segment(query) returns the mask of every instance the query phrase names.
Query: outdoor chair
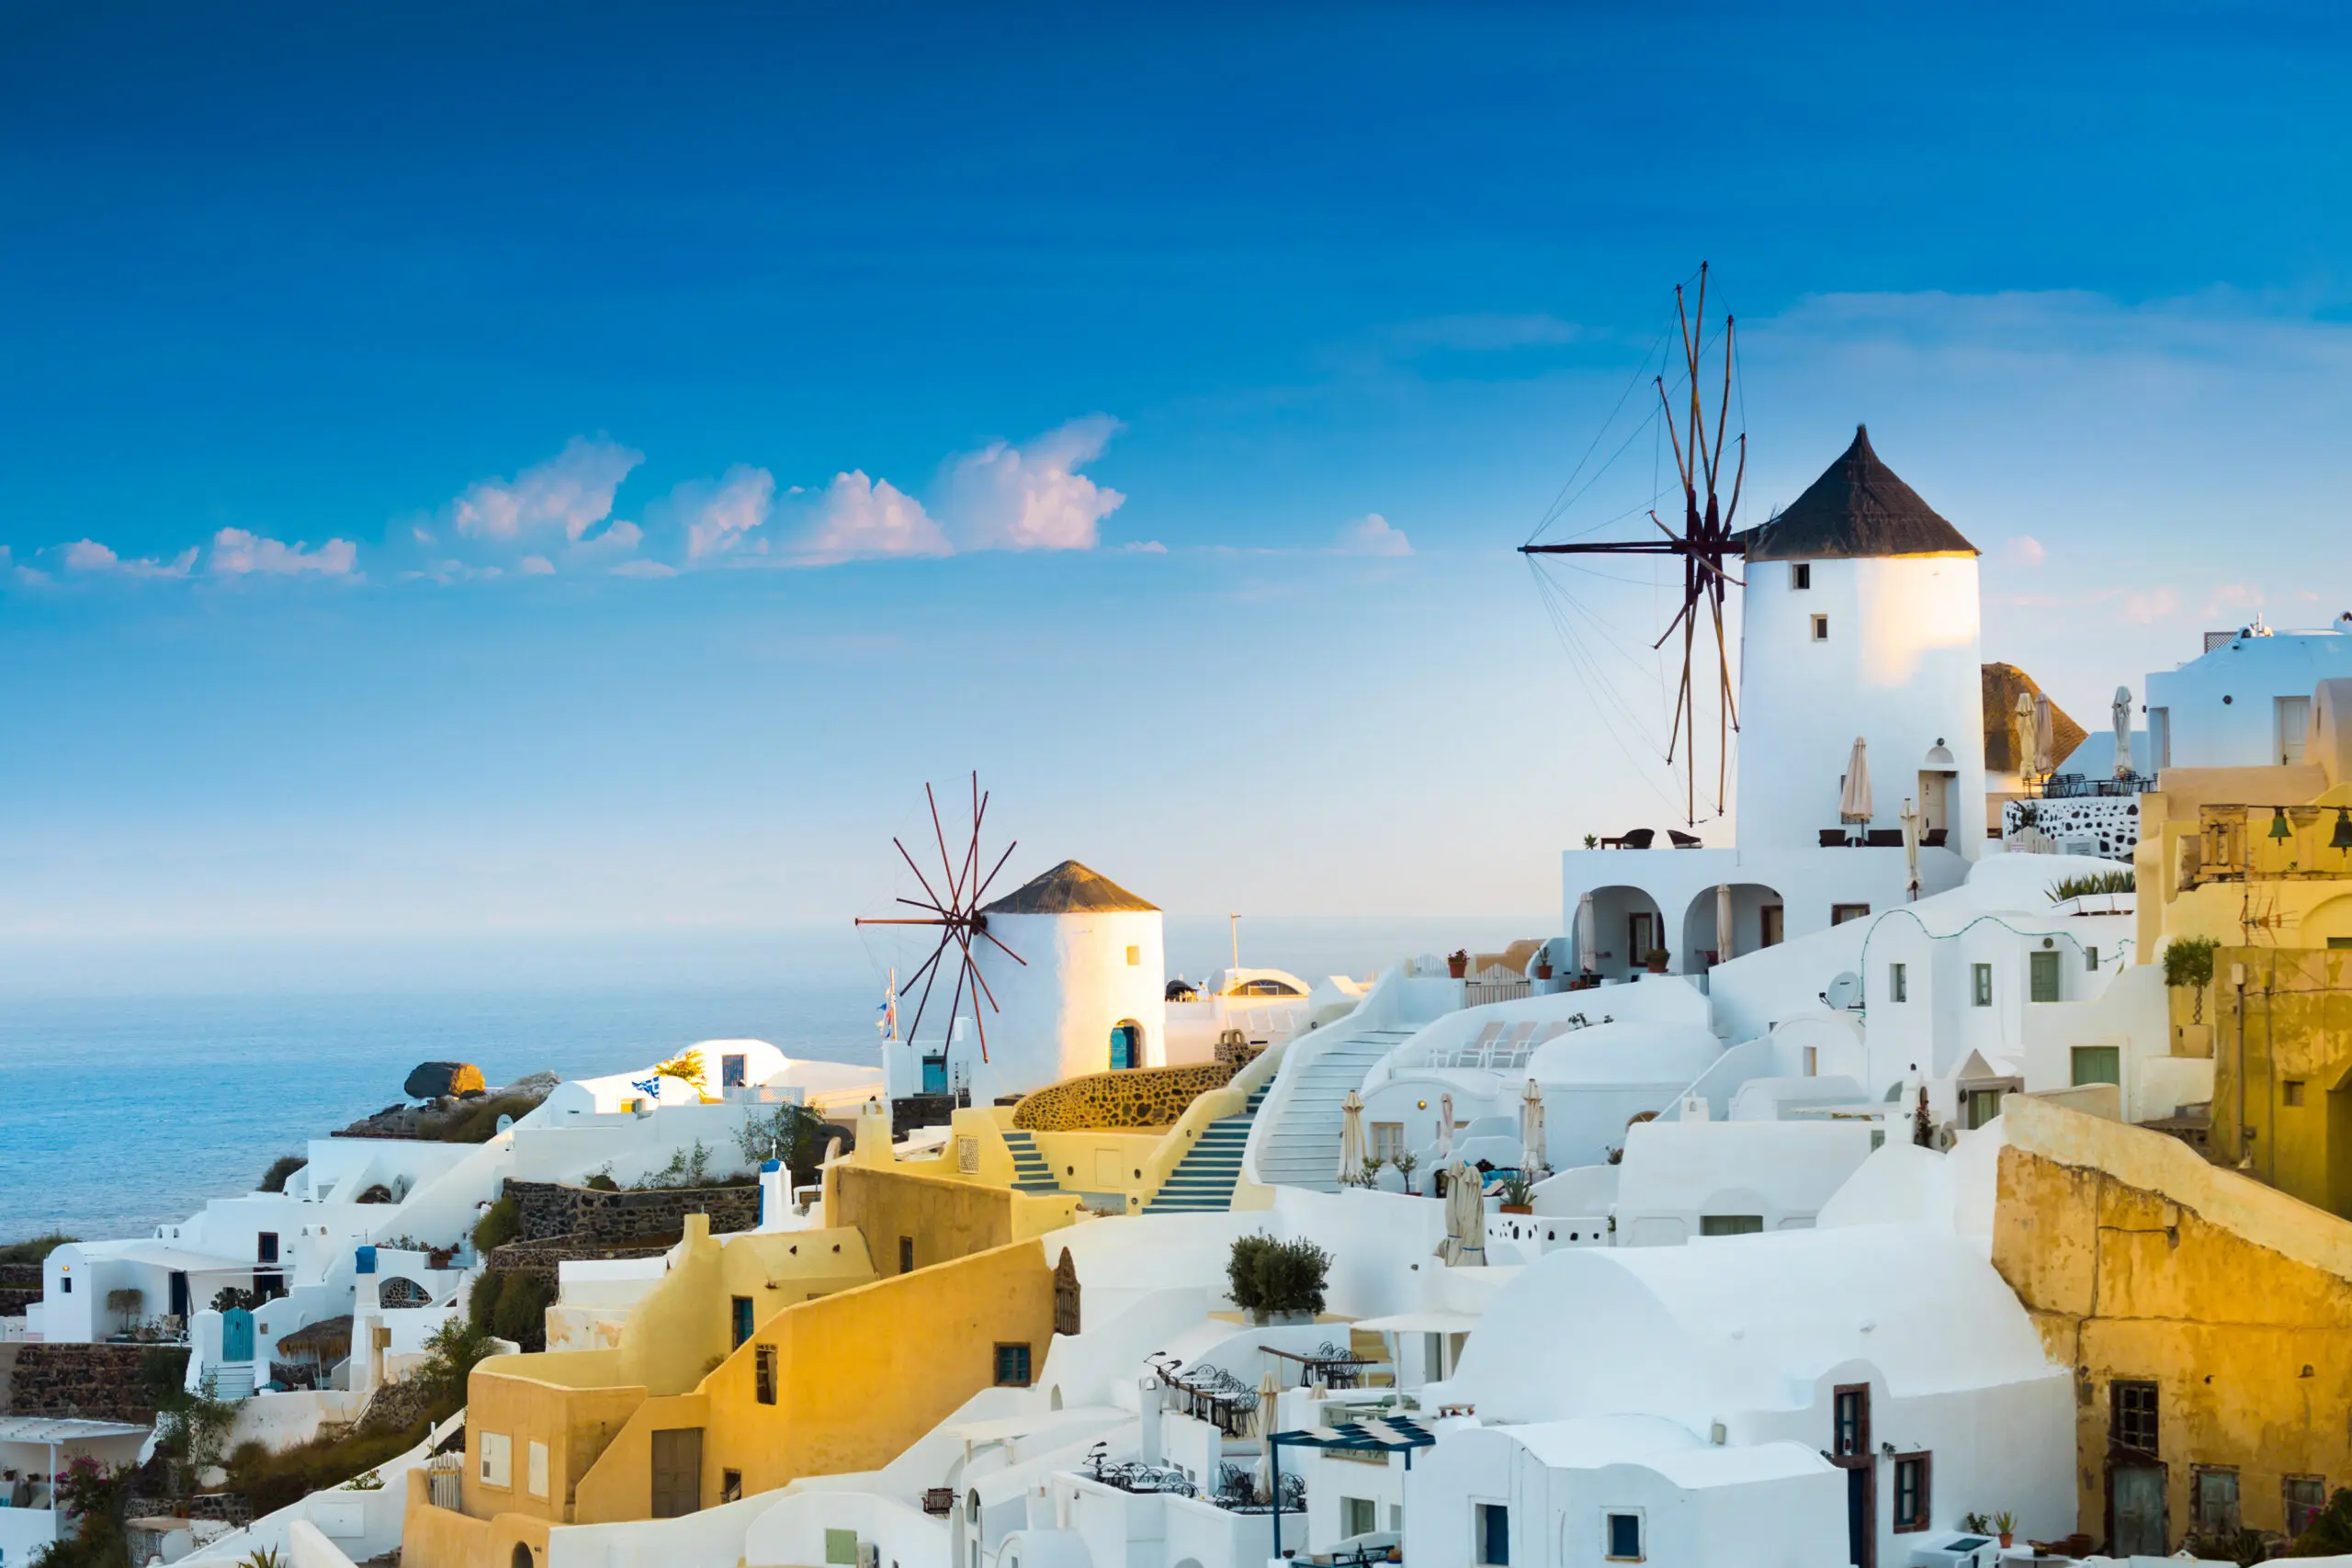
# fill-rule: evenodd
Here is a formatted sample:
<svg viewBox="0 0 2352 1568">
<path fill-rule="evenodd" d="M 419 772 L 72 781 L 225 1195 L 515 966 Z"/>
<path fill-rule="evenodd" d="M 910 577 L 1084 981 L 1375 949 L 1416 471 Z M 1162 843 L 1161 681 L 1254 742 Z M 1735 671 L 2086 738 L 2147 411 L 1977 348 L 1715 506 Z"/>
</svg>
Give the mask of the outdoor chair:
<svg viewBox="0 0 2352 1568">
<path fill-rule="evenodd" d="M 1903 839 L 1900 829 L 1873 829 L 1869 830 L 1866 836 L 1867 847 L 1888 848 L 1902 848 Z"/>
<path fill-rule="evenodd" d="M 1693 849 L 1701 847 L 1702 841 L 1700 838 L 1694 835 L 1669 829 L 1668 835 L 1673 849 Z"/>
<path fill-rule="evenodd" d="M 1837 847 L 1848 847 L 1851 841 L 1847 829 L 1842 828 L 1819 829 L 1819 847 L 1826 848 Z"/>
<path fill-rule="evenodd" d="M 1922 838 L 1923 847 L 1945 848 L 1948 841 L 1948 829 L 1943 828 L 1927 829 Z"/>
<path fill-rule="evenodd" d="M 1655 830 L 1646 827 L 1627 831 L 1618 841 L 1623 848 L 1645 851 L 1651 847 L 1655 837 Z"/>
</svg>

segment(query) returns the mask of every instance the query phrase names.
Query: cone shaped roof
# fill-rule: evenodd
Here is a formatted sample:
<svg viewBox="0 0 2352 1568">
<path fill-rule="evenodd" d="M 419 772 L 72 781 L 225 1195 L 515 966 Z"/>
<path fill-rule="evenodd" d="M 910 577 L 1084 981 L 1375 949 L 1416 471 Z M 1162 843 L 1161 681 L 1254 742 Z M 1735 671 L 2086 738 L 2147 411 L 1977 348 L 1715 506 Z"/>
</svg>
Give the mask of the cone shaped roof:
<svg viewBox="0 0 2352 1568">
<path fill-rule="evenodd" d="M 1984 765 L 1988 773 L 2015 773 L 2018 763 L 2013 727 L 2017 698 L 2021 694 L 2042 694 L 2042 688 L 2026 672 L 2012 664 L 1996 662 L 1981 665 Z M 2052 701 L 2053 762 L 2062 762 L 2086 739 L 2086 730 Z"/>
<path fill-rule="evenodd" d="M 1747 560 L 1801 560 L 1926 555 L 1978 554 L 1973 546 L 1878 458 L 1868 439 L 1866 426 L 1860 426 L 1849 449 L 1785 510 L 1744 535 Z"/>
<path fill-rule="evenodd" d="M 1067 860 L 982 908 L 984 913 L 1022 914 L 1062 914 L 1102 911 L 1156 911 L 1158 908 L 1075 861 Z"/>
</svg>

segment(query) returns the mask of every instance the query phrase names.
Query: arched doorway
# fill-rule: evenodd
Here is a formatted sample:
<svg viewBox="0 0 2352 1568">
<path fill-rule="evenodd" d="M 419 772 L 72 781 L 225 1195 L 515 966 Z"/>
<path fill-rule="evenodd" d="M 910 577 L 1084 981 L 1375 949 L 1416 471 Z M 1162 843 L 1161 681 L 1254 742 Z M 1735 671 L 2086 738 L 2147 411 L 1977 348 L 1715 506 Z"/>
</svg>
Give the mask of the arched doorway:
<svg viewBox="0 0 2352 1568">
<path fill-rule="evenodd" d="M 513 1548 L 510 1559 L 510 1568 L 534 1568 L 533 1553 L 528 1544 L 518 1540 Z"/>
<path fill-rule="evenodd" d="M 1706 887 L 1692 897 L 1682 917 L 1682 949 L 1678 954 L 1679 971 L 1698 975 L 1716 964 L 1779 943 L 1782 940 L 1781 895 L 1766 885 L 1749 883 L 1730 883 L 1730 942 L 1726 943 L 1719 928 L 1723 900 L 1720 885 Z"/>
<path fill-rule="evenodd" d="M 1606 978 L 1620 979 L 1646 969 L 1649 953 L 1664 950 L 1671 971 L 1678 942 L 1656 899 L 1642 888 L 1621 885 L 1592 889 L 1589 907 L 1580 903 L 1571 932 L 1574 953 L 1592 954 L 1595 973 Z M 1580 926 L 1587 908 L 1592 915 L 1593 929 L 1589 938 Z"/>
<path fill-rule="evenodd" d="M 1114 1026 L 1111 1032 L 1109 1066 L 1114 1071 L 1141 1066 L 1143 1040 L 1141 1025 L 1133 1020 L 1125 1020 Z"/>
</svg>

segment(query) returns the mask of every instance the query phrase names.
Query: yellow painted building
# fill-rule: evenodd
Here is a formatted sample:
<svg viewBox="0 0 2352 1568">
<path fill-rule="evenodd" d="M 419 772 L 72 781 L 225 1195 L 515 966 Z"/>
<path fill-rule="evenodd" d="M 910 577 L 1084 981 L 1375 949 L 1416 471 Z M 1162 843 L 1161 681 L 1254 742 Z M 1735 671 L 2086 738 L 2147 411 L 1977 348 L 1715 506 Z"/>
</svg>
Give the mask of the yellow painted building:
<svg viewBox="0 0 2352 1568">
<path fill-rule="evenodd" d="M 617 1348 L 493 1358 L 470 1377 L 460 1509 L 435 1509 L 413 1488 L 403 1559 L 413 1568 L 521 1568 L 515 1547 L 543 1549 L 548 1527 L 675 1517 L 806 1476 L 878 1467 L 987 1385 L 1027 1382 L 1043 1364 L 1055 1325 L 1056 1274 L 1041 1243 L 1028 1239 L 973 1253 L 909 1275 L 876 1279 L 854 1228 L 712 1239 L 702 1216 L 693 1216 L 674 1268 L 631 1314 Z"/>
<path fill-rule="evenodd" d="M 2076 1380 L 2078 1529 L 2114 1551 L 2169 1552 L 2192 1530 L 2247 1528 L 2289 1535 L 2337 1487 L 2352 1482 L 2352 1225 L 2204 1159 L 2177 1140 L 2018 1095 L 2005 1100 L 1992 1260 L 2029 1309 L 2052 1359 L 2073 1369 Z"/>
</svg>

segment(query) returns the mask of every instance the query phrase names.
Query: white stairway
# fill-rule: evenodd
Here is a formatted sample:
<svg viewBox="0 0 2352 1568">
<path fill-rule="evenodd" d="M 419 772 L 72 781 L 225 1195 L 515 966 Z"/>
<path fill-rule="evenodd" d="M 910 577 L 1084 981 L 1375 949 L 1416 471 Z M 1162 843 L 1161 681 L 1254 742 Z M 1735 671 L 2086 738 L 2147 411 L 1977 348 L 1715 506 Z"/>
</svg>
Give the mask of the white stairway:
<svg viewBox="0 0 2352 1568">
<path fill-rule="evenodd" d="M 1349 1091 L 1359 1089 L 1374 1066 L 1416 1032 L 1410 1029 L 1347 1030 L 1341 1025 L 1326 1040 L 1312 1032 L 1294 1038 L 1277 1076 L 1276 1089 L 1258 1116 L 1251 1141 L 1256 1180 L 1335 1192 L 1343 1116 L 1341 1105 Z"/>
</svg>

